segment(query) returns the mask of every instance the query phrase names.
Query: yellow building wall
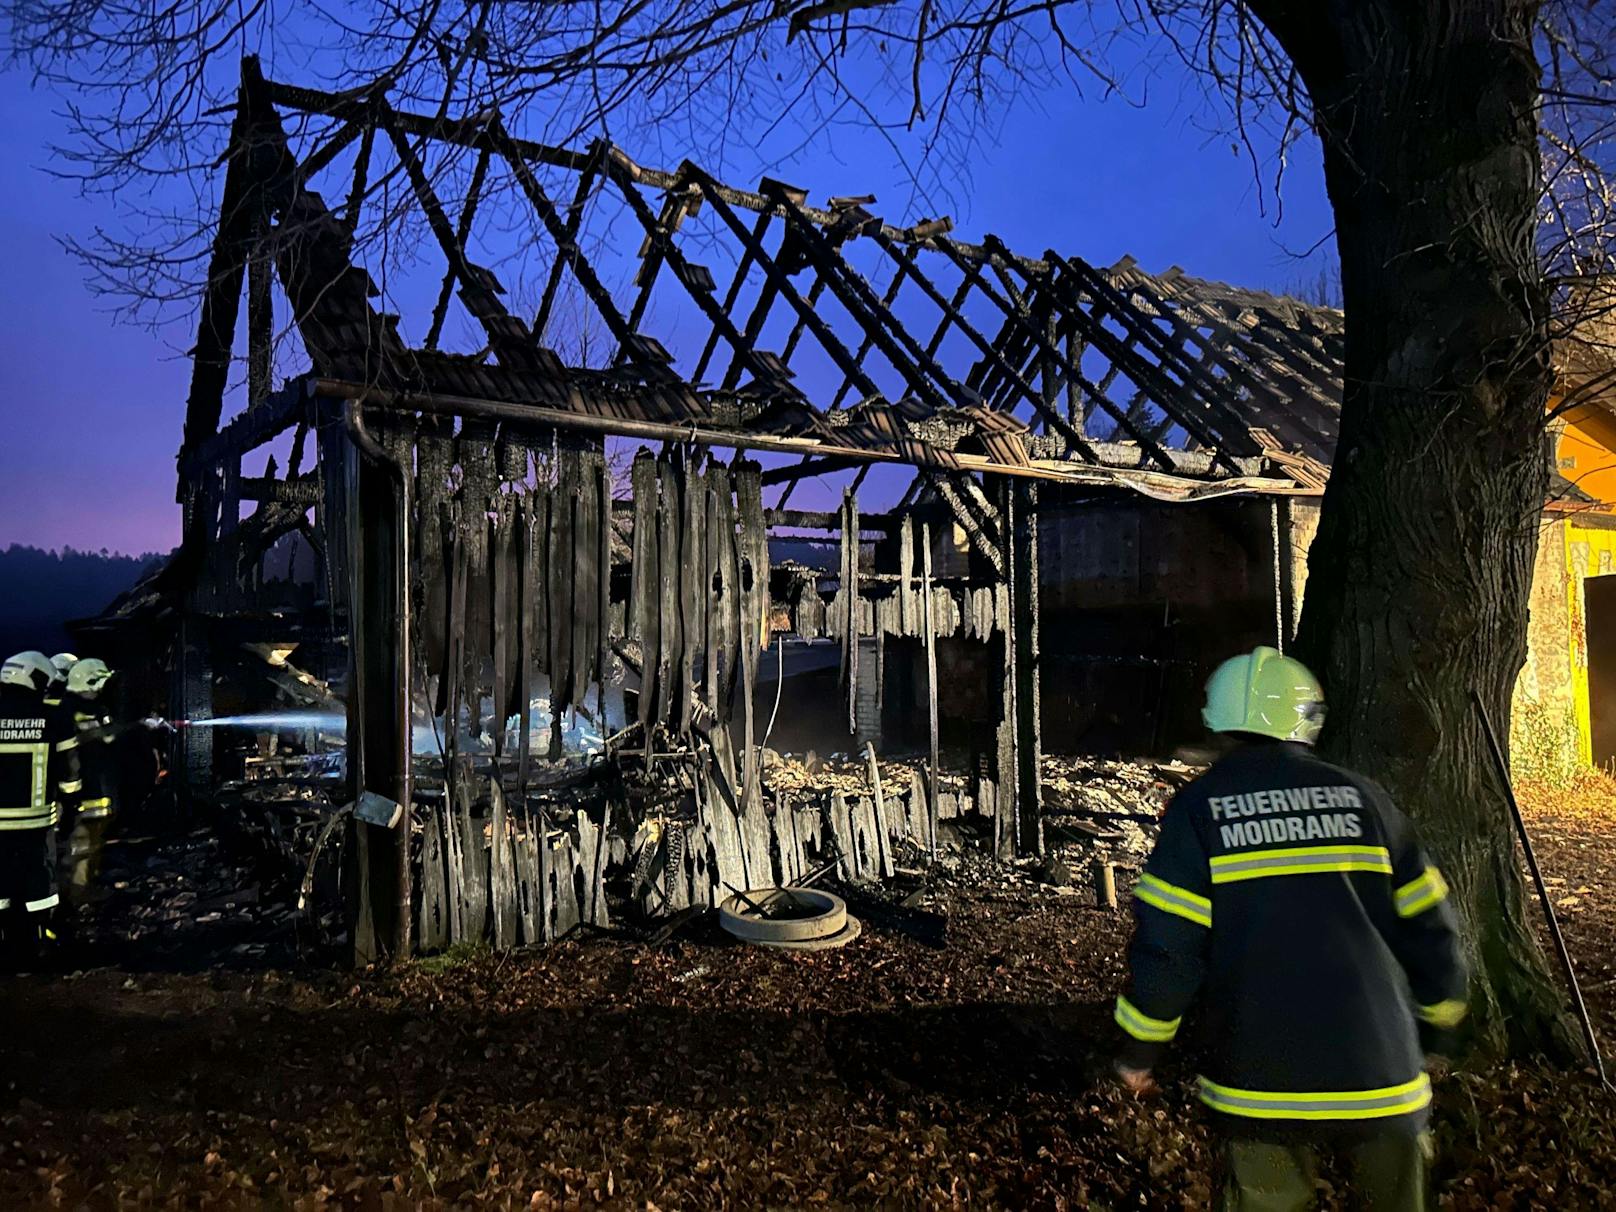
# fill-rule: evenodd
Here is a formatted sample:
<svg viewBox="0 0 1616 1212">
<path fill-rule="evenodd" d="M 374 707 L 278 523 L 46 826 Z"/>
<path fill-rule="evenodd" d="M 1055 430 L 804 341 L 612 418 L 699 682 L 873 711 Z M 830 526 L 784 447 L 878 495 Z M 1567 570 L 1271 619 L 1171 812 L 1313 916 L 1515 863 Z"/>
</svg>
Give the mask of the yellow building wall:
<svg viewBox="0 0 1616 1212">
<path fill-rule="evenodd" d="M 1569 620 L 1569 644 L 1574 708 L 1580 759 L 1584 764 L 1592 763 L 1591 721 L 1584 583 L 1589 576 L 1616 575 L 1616 530 L 1579 527 L 1574 520 L 1567 523 L 1565 544 L 1567 577 L 1566 607 Z"/>
<path fill-rule="evenodd" d="M 1616 417 L 1602 408 L 1587 405 L 1568 412 L 1557 444 L 1556 455 L 1561 474 L 1583 492 L 1606 505 L 1616 505 Z"/>
</svg>

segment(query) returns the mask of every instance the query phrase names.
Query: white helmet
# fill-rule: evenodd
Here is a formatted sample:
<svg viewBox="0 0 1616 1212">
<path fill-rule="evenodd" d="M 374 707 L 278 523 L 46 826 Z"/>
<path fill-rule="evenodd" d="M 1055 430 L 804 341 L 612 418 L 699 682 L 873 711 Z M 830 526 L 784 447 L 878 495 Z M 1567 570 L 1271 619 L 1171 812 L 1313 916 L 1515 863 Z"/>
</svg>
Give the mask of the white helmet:
<svg viewBox="0 0 1616 1212">
<path fill-rule="evenodd" d="M 50 662 L 61 679 L 65 680 L 71 668 L 80 658 L 75 654 L 68 652 L 60 652 L 49 658 Z"/>
<path fill-rule="evenodd" d="M 42 652 L 30 650 L 10 656 L 0 668 L 0 684 L 13 685 L 37 692 L 44 692 L 57 678 L 56 668 Z"/>
<path fill-rule="evenodd" d="M 68 693 L 87 698 L 97 697 L 114 672 L 101 660 L 94 658 L 87 658 L 76 661 L 67 674 L 66 685 Z"/>
</svg>

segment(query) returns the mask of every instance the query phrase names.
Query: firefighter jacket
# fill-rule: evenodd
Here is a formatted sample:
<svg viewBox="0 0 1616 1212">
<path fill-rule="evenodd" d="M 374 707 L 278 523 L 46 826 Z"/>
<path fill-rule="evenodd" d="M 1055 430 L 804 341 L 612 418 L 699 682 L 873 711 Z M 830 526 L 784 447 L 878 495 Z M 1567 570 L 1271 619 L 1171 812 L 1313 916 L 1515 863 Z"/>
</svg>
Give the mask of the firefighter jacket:
<svg viewBox="0 0 1616 1212">
<path fill-rule="evenodd" d="M 1130 980 L 1114 1014 L 1126 1037 L 1121 1062 L 1129 1068 L 1150 1068 L 1194 1001 L 1204 1045 L 1200 1097 L 1225 1126 L 1250 1137 L 1415 1133 L 1423 1129 L 1431 1099 L 1418 1023 L 1451 1030 L 1463 1016 L 1466 976 L 1444 878 L 1423 854 L 1412 826 L 1377 785 L 1317 759 L 1301 745 L 1258 741 L 1241 747 L 1179 793 L 1164 813 L 1160 836 L 1134 891 L 1137 929 L 1130 953 Z"/>
<path fill-rule="evenodd" d="M 0 685 L 0 832 L 53 827 L 57 823 L 62 807 L 74 805 L 82 789 L 78 761 L 79 740 L 70 717 L 59 708 L 46 708 L 39 695 L 11 685 Z"/>
<path fill-rule="evenodd" d="M 119 776 L 117 747 L 118 733 L 109 716 L 100 712 L 95 701 L 71 695 L 67 701 L 71 708 L 73 721 L 80 744 L 78 749 L 83 789 L 78 804 L 78 818 L 82 820 L 103 819 L 112 814 Z"/>
</svg>

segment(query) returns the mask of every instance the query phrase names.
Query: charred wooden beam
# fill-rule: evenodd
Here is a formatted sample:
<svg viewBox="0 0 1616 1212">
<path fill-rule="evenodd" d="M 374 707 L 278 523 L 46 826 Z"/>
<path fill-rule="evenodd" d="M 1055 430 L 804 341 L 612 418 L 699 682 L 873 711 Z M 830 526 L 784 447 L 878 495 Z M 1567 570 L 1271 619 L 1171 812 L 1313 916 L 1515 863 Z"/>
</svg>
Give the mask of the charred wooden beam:
<svg viewBox="0 0 1616 1212">
<path fill-rule="evenodd" d="M 319 503 L 324 495 L 322 485 L 317 475 L 311 475 L 285 479 L 269 477 L 241 477 L 238 483 L 238 495 L 240 500 L 311 507 Z"/>
<path fill-rule="evenodd" d="M 497 154 L 511 167 L 524 194 L 557 246 L 557 256 L 569 266 L 605 324 L 621 347 L 631 345 L 634 334 L 604 285 L 577 244 L 575 232 L 570 232 L 521 153 L 517 143 L 505 130 L 497 115 L 486 127 L 484 136 Z M 652 377 L 664 378 L 668 376 L 667 368 L 636 356 L 633 360 Z"/>
<path fill-rule="evenodd" d="M 579 172 L 573 200 L 569 205 L 563 225 L 565 239 L 574 243 L 581 226 L 584 209 L 605 157 L 608 144 L 603 140 L 598 140 L 591 145 L 586 164 Z M 539 305 L 531 328 L 536 340 L 543 341 L 560 283 L 561 276 L 568 262 L 559 250 L 551 264 Z"/>
<path fill-rule="evenodd" d="M 997 535 L 993 534 L 994 519 L 984 515 L 974 498 L 959 489 L 947 474 L 929 472 L 932 486 L 976 548 L 989 563 L 998 575 L 1003 577 L 1006 567 L 1004 550 Z"/>
<path fill-rule="evenodd" d="M 356 233 L 364 199 L 368 188 L 368 175 L 373 154 L 376 129 L 374 122 L 369 122 L 364 125 L 360 147 L 355 161 L 352 181 L 346 202 L 342 222 L 350 236 Z"/>
<path fill-rule="evenodd" d="M 845 375 L 849 375 L 867 396 L 879 396 L 879 389 L 858 364 L 851 353 L 825 321 L 819 317 L 812 304 L 799 293 L 789 277 L 738 217 L 719 189 L 718 183 L 701 169 L 687 163 L 687 169 L 714 207 L 715 211 L 758 262 L 769 279 L 793 307 L 804 324 Z"/>
<path fill-rule="evenodd" d="M 1213 447 L 1231 471 L 1239 473 L 1230 456 L 1247 456 L 1260 452 L 1247 426 L 1224 399 L 1224 389 L 1184 354 L 1153 322 L 1129 303 L 1113 286 L 1079 258 L 1065 259 L 1050 252 L 1045 257 L 1059 271 L 1049 279 L 1053 287 L 1066 290 L 1075 307 L 1075 292 L 1080 290 L 1090 298 L 1099 312 L 1109 311 L 1141 347 L 1149 348 L 1159 362 L 1154 365 L 1141 355 L 1124 348 L 1102 322 L 1086 326 L 1089 341 L 1108 355 L 1123 359 L 1129 377 L 1152 394 L 1155 404 L 1206 445 Z M 1166 374 L 1170 367 L 1183 381 L 1177 384 Z"/>
<path fill-rule="evenodd" d="M 747 248 L 743 253 L 736 270 L 727 289 L 722 306 L 726 314 L 733 311 L 755 259 L 751 249 Z M 715 328 L 710 331 L 691 377 L 693 383 L 701 383 L 716 350 L 719 338 L 719 331 Z M 754 241 L 760 245 L 773 216 L 765 212 L 759 216 L 752 232 Z M 730 363 L 733 369 L 734 363 L 733 356 Z M 756 340 L 755 334 L 751 339 Z"/>
<path fill-rule="evenodd" d="M 959 264 L 964 278 L 953 299 L 947 299 L 925 274 L 916 268 L 913 277 L 922 290 L 978 348 L 986 362 L 998 365 L 1023 396 L 1065 439 L 1072 449 L 1097 462 L 1098 458 L 1082 434 L 1051 409 L 1046 408 L 1040 395 L 1021 374 L 1006 362 L 997 345 L 984 336 L 960 311 L 964 297 L 980 282 L 980 275 L 967 270 L 963 262 Z M 880 244 L 889 255 L 895 257 L 899 254 L 892 242 L 880 240 Z M 933 338 L 933 346 L 940 344 L 945 328 L 940 326 Z"/>
<path fill-rule="evenodd" d="M 678 280 L 703 314 L 721 333 L 756 377 L 773 378 L 772 372 L 713 297 L 710 289 L 703 289 L 699 277 L 670 236 L 659 228 L 655 215 L 640 194 L 630 174 L 611 160 L 607 170 L 644 230 L 669 264 Z"/>
<path fill-rule="evenodd" d="M 1015 769 L 1015 848 L 1019 857 L 1043 854 L 1041 778 L 1041 644 L 1039 594 L 1037 486 L 1018 481 L 1004 483 L 1006 550 L 1011 567 L 1006 652 L 1013 674 Z"/>
<path fill-rule="evenodd" d="M 1075 366 L 1069 363 L 1058 349 L 1048 351 L 1098 407 L 1109 415 L 1132 436 L 1159 466 L 1167 470 L 1174 466 L 1170 455 L 1144 433 L 1132 425 L 1121 410 Z M 1042 348 L 1044 342 L 1044 334 L 1018 313 L 1013 303 L 1003 297 L 986 279 L 980 265 L 961 256 L 951 241 L 939 241 L 938 245 L 979 288 L 984 296 L 994 302 L 1005 316 L 1013 318 L 1016 328 Z"/>
<path fill-rule="evenodd" d="M 179 464 L 183 491 L 186 467 L 194 462 L 194 454 L 218 432 L 234 343 L 247 260 L 255 234 L 261 231 L 266 220 L 265 190 L 271 177 L 291 171 L 290 160 L 268 127 L 279 123 L 265 102 L 263 81 L 256 58 L 243 60 L 242 78 L 231 134 L 220 208 L 220 222 L 213 241 L 201 307 Z"/>
<path fill-rule="evenodd" d="M 454 232 L 455 245 L 463 251 L 469 238 L 492 154 L 486 145 L 478 154 L 464 204 Z M 425 349 L 436 349 L 442 332 L 453 291 L 453 285 L 457 270 L 452 260 L 440 286 L 439 294 L 433 309 L 430 327 L 423 344 Z"/>
<path fill-rule="evenodd" d="M 648 233 L 642 254 L 641 265 L 635 279 L 639 289 L 627 318 L 630 327 L 638 332 L 665 259 L 662 249 L 663 240 L 670 242 L 682 223 L 690 201 L 688 194 L 671 190 L 665 197 L 662 208 L 655 221 L 655 238 Z M 620 349 L 617 355 L 617 362 L 625 361 L 625 352 Z"/>
<path fill-rule="evenodd" d="M 261 248 L 250 256 L 247 272 L 248 292 L 248 356 L 247 379 L 249 408 L 260 406 L 267 400 L 272 387 L 273 351 L 273 337 L 272 265 L 268 254 Z"/>
<path fill-rule="evenodd" d="M 975 401 L 926 353 L 882 305 L 864 280 L 830 244 L 826 236 L 805 215 L 786 190 L 776 185 L 764 190 L 777 200 L 810 263 L 814 264 L 832 292 L 862 326 L 868 339 L 873 341 L 919 399 L 941 410 Z M 860 367 L 860 359 L 852 358 L 847 378 L 867 380 Z"/>
<path fill-rule="evenodd" d="M 766 470 L 761 474 L 761 482 L 764 487 L 782 483 L 793 483 L 800 479 L 842 470 L 859 464 L 859 460 L 837 455 L 829 455 L 817 458 L 808 458 L 794 465 Z"/>
<path fill-rule="evenodd" d="M 913 269 L 914 249 L 906 249 L 904 257 L 900 259 L 894 276 L 880 300 L 881 309 L 888 314 L 906 278 Z M 875 344 L 874 332 L 867 331 L 855 355 L 855 359 L 861 366 Z M 852 386 L 852 380 L 845 377 L 830 405 L 831 410 L 838 409 Z M 933 351 L 929 348 L 925 352 L 929 358 Z"/>
<path fill-rule="evenodd" d="M 258 408 L 245 411 L 221 428 L 197 448 L 181 453 L 181 475 L 190 478 L 232 456 L 238 456 L 266 443 L 306 414 L 311 395 L 309 381 L 300 379 L 273 393 Z"/>
<path fill-rule="evenodd" d="M 335 399 L 364 398 L 371 404 L 442 416 L 467 416 L 604 436 L 637 437 L 720 448 L 769 451 L 800 455 L 836 454 L 861 461 L 915 466 L 903 453 L 883 448 L 834 446 L 814 438 L 782 436 L 683 423 L 646 421 L 444 393 L 399 391 L 346 380 L 323 378 L 310 380 L 319 394 Z M 1094 486 L 1130 487 L 1147 494 L 1206 489 L 1225 494 L 1231 491 L 1308 495 L 1317 491 L 1286 480 L 1251 476 L 1209 484 L 1137 468 L 1097 466 L 1046 460 L 1027 465 L 1004 464 L 982 455 L 955 452 L 950 455 L 961 473 L 980 473 Z"/>
</svg>

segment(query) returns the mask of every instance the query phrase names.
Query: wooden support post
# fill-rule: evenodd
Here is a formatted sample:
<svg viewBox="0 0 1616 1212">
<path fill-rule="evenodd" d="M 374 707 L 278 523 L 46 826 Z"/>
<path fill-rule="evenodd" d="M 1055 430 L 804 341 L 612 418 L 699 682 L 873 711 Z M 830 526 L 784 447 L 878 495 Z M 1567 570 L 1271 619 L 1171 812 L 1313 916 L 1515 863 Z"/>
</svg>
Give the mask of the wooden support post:
<svg viewBox="0 0 1616 1212">
<path fill-rule="evenodd" d="M 1019 482 L 1005 483 L 1009 505 L 1003 524 L 1011 576 L 1011 617 L 1008 629 L 1007 653 L 1013 673 L 1014 733 L 1016 768 L 1016 849 L 1019 856 L 1041 855 L 1044 850 L 1041 804 L 1040 647 L 1037 486 Z"/>
<path fill-rule="evenodd" d="M 348 700 L 349 774 L 350 794 L 355 801 L 367 790 L 404 804 L 409 797 L 401 775 L 410 756 L 400 750 L 406 731 L 399 727 L 400 700 L 398 638 L 402 634 L 403 570 L 398 561 L 399 535 L 403 506 L 396 481 L 388 469 L 350 443 L 347 448 L 350 550 L 351 687 Z M 394 955 L 397 940 L 408 937 L 397 920 L 401 897 L 400 849 L 408 846 L 408 803 L 403 828 L 387 828 L 355 820 L 351 824 L 351 875 L 346 910 L 352 964 L 364 967 Z"/>
<path fill-rule="evenodd" d="M 929 856 L 934 862 L 937 856 L 939 809 L 939 723 L 934 611 L 932 596 L 932 554 L 929 523 L 923 523 L 921 530 L 922 558 L 922 587 L 923 637 L 926 663 L 929 737 L 928 795 Z"/>
<path fill-rule="evenodd" d="M 868 776 L 872 789 L 876 830 L 876 840 L 881 876 L 890 877 L 895 873 L 891 852 L 891 845 L 884 793 L 874 742 L 866 742 L 865 753 Z"/>
<path fill-rule="evenodd" d="M 1275 568 L 1275 598 L 1279 641 L 1277 647 L 1283 652 L 1294 636 L 1298 613 L 1298 604 L 1295 597 L 1295 568 L 1294 537 L 1291 500 L 1284 497 L 1271 498 L 1271 518 Z"/>
<path fill-rule="evenodd" d="M 1097 907 L 1112 910 L 1117 909 L 1117 898 L 1115 880 L 1115 866 L 1111 861 L 1096 858 L 1093 863 L 1093 875 Z"/>
<path fill-rule="evenodd" d="M 857 498 L 849 488 L 844 495 L 845 525 L 843 543 L 847 581 L 844 590 L 846 609 L 844 644 L 848 653 L 848 719 L 850 735 L 856 737 L 858 731 L 857 718 L 857 707 L 860 666 L 861 609 L 859 587 L 859 561 L 860 553 Z"/>
</svg>

